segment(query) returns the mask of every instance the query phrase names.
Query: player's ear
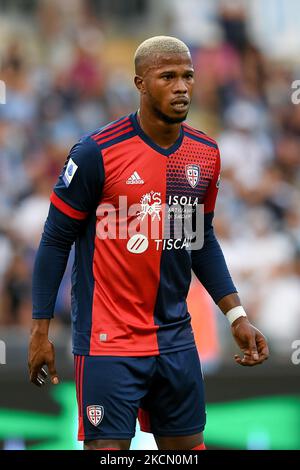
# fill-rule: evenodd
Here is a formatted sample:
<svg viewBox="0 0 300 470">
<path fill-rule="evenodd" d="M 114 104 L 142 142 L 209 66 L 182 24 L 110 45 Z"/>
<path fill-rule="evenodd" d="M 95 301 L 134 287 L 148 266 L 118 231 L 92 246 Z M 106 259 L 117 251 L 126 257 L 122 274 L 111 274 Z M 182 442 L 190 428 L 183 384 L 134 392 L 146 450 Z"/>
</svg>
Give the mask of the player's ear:
<svg viewBox="0 0 300 470">
<path fill-rule="evenodd" d="M 137 74 L 134 78 L 134 81 L 135 85 L 139 91 L 139 92 L 143 94 L 145 91 L 144 85 L 144 81 L 142 77 L 138 75 Z"/>
</svg>

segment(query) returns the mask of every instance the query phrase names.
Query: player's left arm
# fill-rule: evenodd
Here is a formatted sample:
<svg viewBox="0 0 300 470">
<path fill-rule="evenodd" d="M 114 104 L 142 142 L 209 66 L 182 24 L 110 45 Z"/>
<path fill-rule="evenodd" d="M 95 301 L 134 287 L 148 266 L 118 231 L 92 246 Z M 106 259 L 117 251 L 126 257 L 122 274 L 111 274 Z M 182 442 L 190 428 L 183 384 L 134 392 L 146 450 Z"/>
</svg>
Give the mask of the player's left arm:
<svg viewBox="0 0 300 470">
<path fill-rule="evenodd" d="M 260 331 L 249 322 L 247 316 L 241 316 L 231 323 L 231 331 L 233 336 L 243 355 L 241 358 L 237 353 L 234 357 L 237 363 L 243 366 L 251 366 L 260 364 L 269 358 L 269 351 L 266 339 Z M 239 297 L 235 292 L 222 298 L 218 303 L 219 307 L 225 315 L 233 308 L 241 305 Z"/>
<path fill-rule="evenodd" d="M 214 233 L 213 224 L 214 211 L 218 190 L 220 175 L 220 156 L 218 150 L 215 166 L 215 170 L 206 195 L 204 203 L 204 243 L 202 248 L 198 250 L 192 250 L 191 254 L 192 260 L 192 268 L 197 277 L 225 315 L 231 310 L 236 307 L 241 307 L 241 303 L 227 266 L 222 250 Z M 231 327 L 232 334 L 243 354 L 242 358 L 235 354 L 235 360 L 239 365 L 250 366 L 260 364 L 268 358 L 269 354 L 267 342 L 262 333 L 251 324 L 246 316 L 241 316 L 232 322 Z"/>
</svg>

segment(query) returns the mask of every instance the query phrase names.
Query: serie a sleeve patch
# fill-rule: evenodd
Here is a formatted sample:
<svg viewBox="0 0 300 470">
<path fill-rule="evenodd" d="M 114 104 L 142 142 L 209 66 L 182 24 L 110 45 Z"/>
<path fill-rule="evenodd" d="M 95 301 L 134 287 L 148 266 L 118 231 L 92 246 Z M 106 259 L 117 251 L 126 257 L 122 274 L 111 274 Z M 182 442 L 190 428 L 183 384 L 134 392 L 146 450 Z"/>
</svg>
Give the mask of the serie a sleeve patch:
<svg viewBox="0 0 300 470">
<path fill-rule="evenodd" d="M 78 168 L 78 165 L 70 158 L 67 165 L 66 169 L 63 176 L 63 180 L 67 188 L 69 186 Z"/>
</svg>

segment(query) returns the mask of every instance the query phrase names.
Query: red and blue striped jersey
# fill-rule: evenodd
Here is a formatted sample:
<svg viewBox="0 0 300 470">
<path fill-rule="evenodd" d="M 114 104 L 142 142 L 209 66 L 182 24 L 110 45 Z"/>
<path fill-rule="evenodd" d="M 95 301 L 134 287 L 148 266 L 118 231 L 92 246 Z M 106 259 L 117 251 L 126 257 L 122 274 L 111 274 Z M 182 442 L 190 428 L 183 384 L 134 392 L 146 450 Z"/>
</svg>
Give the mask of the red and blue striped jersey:
<svg viewBox="0 0 300 470">
<path fill-rule="evenodd" d="M 164 204 L 179 203 L 185 207 L 203 203 L 205 214 L 213 214 L 218 188 L 218 180 L 220 172 L 220 158 L 216 142 L 203 133 L 183 123 L 178 140 L 168 149 L 159 147 L 141 130 L 136 113 L 112 123 L 83 138 L 71 149 L 68 159 L 51 196 L 52 205 L 66 218 L 80 223 L 80 229 L 76 235 L 72 290 L 73 352 L 82 355 L 148 356 L 194 347 L 194 339 L 186 302 L 193 265 L 193 256 L 197 265 L 197 254 L 191 254 L 182 238 L 164 237 L 167 214 Z M 130 226 L 135 227 L 137 223 L 155 221 L 158 232 L 156 237 L 146 236 L 140 232 L 130 235 Z M 220 296 L 235 291 L 231 284 L 221 291 Z M 123 207 L 125 200 L 128 208 L 134 205 L 138 210 L 132 213 Z M 36 311 L 41 311 L 41 307 L 37 306 Z"/>
</svg>

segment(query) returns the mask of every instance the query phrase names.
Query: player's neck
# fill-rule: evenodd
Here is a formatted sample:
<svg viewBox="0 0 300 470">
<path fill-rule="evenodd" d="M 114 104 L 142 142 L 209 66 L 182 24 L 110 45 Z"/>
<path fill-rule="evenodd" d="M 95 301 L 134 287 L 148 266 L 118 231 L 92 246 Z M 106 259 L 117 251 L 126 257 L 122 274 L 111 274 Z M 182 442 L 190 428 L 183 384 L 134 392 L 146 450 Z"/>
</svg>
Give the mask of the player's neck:
<svg viewBox="0 0 300 470">
<path fill-rule="evenodd" d="M 181 123 L 176 123 L 172 124 L 166 123 L 162 120 L 154 116 L 142 108 L 137 112 L 137 118 L 140 126 L 146 135 L 154 142 L 158 145 L 163 148 L 169 148 L 176 142 L 180 135 L 181 127 Z"/>
</svg>

